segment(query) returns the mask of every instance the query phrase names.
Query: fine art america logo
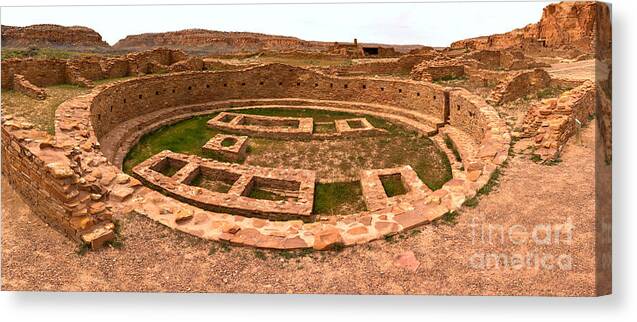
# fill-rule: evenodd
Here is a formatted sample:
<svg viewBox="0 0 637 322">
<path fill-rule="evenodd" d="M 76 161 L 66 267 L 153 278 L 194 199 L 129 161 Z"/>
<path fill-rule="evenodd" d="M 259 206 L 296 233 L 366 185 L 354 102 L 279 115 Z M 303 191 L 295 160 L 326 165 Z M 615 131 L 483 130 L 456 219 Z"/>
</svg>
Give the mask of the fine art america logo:
<svg viewBox="0 0 637 322">
<path fill-rule="evenodd" d="M 469 225 L 471 232 L 472 243 L 476 249 L 481 247 L 487 250 L 478 250 L 469 257 L 469 264 L 472 269 L 481 270 L 492 270 L 505 269 L 520 270 L 525 269 L 548 270 L 560 270 L 567 271 L 572 269 L 572 258 L 570 254 L 554 250 L 563 249 L 563 245 L 572 245 L 574 226 L 569 216 L 564 223 L 527 225 L 517 224 L 510 225 L 485 223 L 474 217 Z M 518 249 L 513 251 L 509 249 Z"/>
</svg>

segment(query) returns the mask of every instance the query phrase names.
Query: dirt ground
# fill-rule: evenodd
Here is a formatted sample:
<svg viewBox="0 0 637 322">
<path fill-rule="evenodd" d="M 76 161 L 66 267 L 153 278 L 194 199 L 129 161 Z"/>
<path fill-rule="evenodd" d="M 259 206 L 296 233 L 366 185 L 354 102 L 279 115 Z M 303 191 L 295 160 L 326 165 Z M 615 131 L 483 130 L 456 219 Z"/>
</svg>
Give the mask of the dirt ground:
<svg viewBox="0 0 637 322">
<path fill-rule="evenodd" d="M 394 135 L 378 135 L 380 136 L 335 140 L 291 141 L 281 141 L 252 139 L 249 144 L 252 150 L 245 159 L 245 164 L 267 167 L 286 167 L 315 170 L 318 178 L 336 181 L 347 181 L 351 178 L 358 178 L 360 171 L 366 169 L 378 169 L 410 165 L 421 175 L 421 180 L 430 185 L 440 185 L 448 180 L 451 174 L 444 156 L 429 139 Z"/>
<path fill-rule="evenodd" d="M 340 252 L 313 252 L 306 256 L 236 247 L 227 248 L 178 233 L 145 218 L 132 215 L 121 219 L 124 248 L 90 252 L 83 256 L 75 253 L 76 245 L 47 226 L 32 213 L 2 178 L 2 290 L 230 292 L 259 293 L 348 293 L 355 294 L 552 295 L 585 296 L 594 294 L 594 219 L 595 209 L 594 166 L 594 126 L 584 129 L 582 147 L 569 142 L 562 156 L 562 162 L 554 166 L 538 165 L 522 156 L 515 156 L 505 169 L 500 184 L 491 194 L 482 197 L 476 208 L 462 210 L 456 225 L 430 225 L 408 232 L 405 236 L 345 249 Z M 412 251 L 418 262 L 410 265 L 413 270 L 397 264 L 394 257 Z M 559 234 L 557 238 L 546 238 L 546 232 L 565 232 L 570 219 L 573 234 Z M 490 238 L 486 231 L 496 231 Z M 499 265 L 489 260 L 497 257 Z"/>
</svg>

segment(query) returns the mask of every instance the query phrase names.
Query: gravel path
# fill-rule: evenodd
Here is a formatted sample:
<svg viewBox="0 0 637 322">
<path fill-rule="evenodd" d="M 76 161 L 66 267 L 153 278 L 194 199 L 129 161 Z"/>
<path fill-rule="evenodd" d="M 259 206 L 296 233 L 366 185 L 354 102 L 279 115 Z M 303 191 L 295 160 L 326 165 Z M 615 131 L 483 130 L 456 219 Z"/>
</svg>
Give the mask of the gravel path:
<svg viewBox="0 0 637 322">
<path fill-rule="evenodd" d="M 517 156 L 512 159 L 495 191 L 482 198 L 476 208 L 463 210 L 455 226 L 443 224 L 426 226 L 390 240 L 378 241 L 337 252 L 313 252 L 305 256 L 235 247 L 226 248 L 175 232 L 145 218 L 132 215 L 121 218 L 124 247 L 77 255 L 73 243 L 48 227 L 32 213 L 2 178 L 2 290 L 228 292 L 265 293 L 447 294 L 522 295 L 594 295 L 594 217 L 595 201 L 594 178 L 594 127 L 587 127 L 583 136 L 584 146 L 567 145 L 560 164 L 553 166 L 541 166 Z M 548 245 L 538 245 L 530 239 L 519 244 L 513 243 L 524 239 L 523 231 L 530 233 L 535 228 L 551 225 L 552 232 L 568 221 L 569 217 L 574 226 L 571 242 L 562 234 L 559 244 L 552 238 Z M 541 268 L 510 264 L 511 260 L 531 254 L 553 259 Z M 415 271 L 395 263 L 394 257 L 413 251 L 419 265 Z M 482 240 L 480 232 L 499 227 L 507 232 L 513 227 L 513 235 Z M 496 268 L 488 262 L 496 254 L 502 263 Z"/>
</svg>

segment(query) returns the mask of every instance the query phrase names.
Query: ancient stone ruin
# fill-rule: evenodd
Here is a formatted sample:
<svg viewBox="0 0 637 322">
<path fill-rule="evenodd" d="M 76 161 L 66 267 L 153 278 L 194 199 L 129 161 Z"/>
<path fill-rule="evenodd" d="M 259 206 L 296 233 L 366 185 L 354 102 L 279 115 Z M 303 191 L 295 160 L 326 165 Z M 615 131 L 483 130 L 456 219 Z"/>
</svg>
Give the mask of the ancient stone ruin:
<svg viewBox="0 0 637 322">
<path fill-rule="evenodd" d="M 82 228 L 107 227 L 99 209 L 117 213 L 131 211 L 144 215 L 163 224 L 202 238 L 258 247 L 281 249 L 315 248 L 326 249 L 341 244 L 346 246 L 372 240 L 431 221 L 459 207 L 489 180 L 496 168 L 506 160 L 510 137 L 506 126 L 495 110 L 480 98 L 464 90 L 450 90 L 430 83 L 366 78 L 339 78 L 300 68 L 277 64 L 272 64 L 233 71 L 202 71 L 146 76 L 95 87 L 91 93 L 63 103 L 56 112 L 56 133 L 53 146 L 61 152 L 43 164 L 72 163 L 67 155 L 73 151 L 76 167 L 81 170 L 71 182 L 82 182 L 99 192 L 99 196 L 78 199 L 77 203 L 91 219 Z M 364 171 L 359 176 L 368 210 L 334 218 L 329 221 L 318 221 L 312 210 L 315 176 L 313 171 L 245 166 L 165 151 L 134 167 L 134 179 L 123 173 L 120 167 L 125 153 L 146 133 L 167 123 L 217 111 L 222 112 L 208 122 L 209 126 L 220 127 L 249 138 L 227 136 L 212 139 L 208 147 L 218 151 L 226 138 L 236 139 L 227 146 L 237 146 L 232 154 L 242 154 L 242 144 L 251 137 L 269 136 L 285 139 L 313 139 L 312 118 L 283 118 L 240 114 L 238 108 L 274 106 L 344 111 L 354 111 L 358 114 L 385 118 L 403 125 L 427 136 L 436 136 L 441 131 L 460 134 L 452 137 L 458 150 L 462 151 L 464 170 L 454 171 L 454 178 L 435 191 L 425 186 L 409 167 Z M 335 133 L 321 140 L 337 139 L 341 136 L 383 134 L 364 117 L 335 121 Z M 403 195 L 389 197 L 380 183 L 387 178 L 398 180 L 406 191 Z M 274 200 L 253 199 L 252 195 L 257 189 L 283 198 Z M 17 171 L 5 170 L 6 174 L 18 188 L 23 182 Z M 69 227 L 75 223 L 74 216 L 62 217 L 62 222 Z M 5 124 L 6 136 L 15 136 L 23 130 L 12 130 Z M 27 144 L 16 140 L 15 147 L 24 150 Z M 59 217 L 53 207 L 46 216 Z M 44 144 L 32 139 L 28 145 Z M 8 159 L 13 153 L 3 153 Z"/>
<path fill-rule="evenodd" d="M 444 49 L 424 48 L 399 57 L 393 49 L 369 45 L 308 43 L 308 47 L 322 47 L 326 54 L 347 57 L 393 57 L 386 60 L 331 67 L 304 68 L 278 63 L 235 65 L 188 55 L 181 50 L 160 48 L 121 56 L 68 59 L 7 59 L 2 62 L 2 89 L 13 89 L 39 101 L 48 97 L 44 87 L 59 84 L 72 84 L 93 89 L 60 105 L 55 112 L 55 136 L 33 130 L 29 124 L 9 118 L 2 121 L 2 173 L 42 219 L 74 240 L 98 248 L 114 237 L 113 215 L 140 214 L 169 227 L 203 239 L 267 249 L 327 249 L 361 244 L 432 222 L 458 210 L 468 200 L 474 198 L 508 160 L 512 138 L 528 140 L 542 161 L 555 159 L 580 126 L 596 115 L 607 151 L 610 156 L 610 84 L 557 79 L 548 74 L 544 57 L 535 54 L 554 49 L 574 57 L 593 50 L 587 47 L 594 38 L 604 43 L 609 33 L 597 22 L 595 33 L 567 33 L 571 43 L 556 28 L 573 23 L 566 4 L 548 6 L 540 22 L 506 34 L 459 41 Z M 361 170 L 352 181 L 359 182 L 366 210 L 326 217 L 313 213 L 318 177 L 315 171 L 292 167 L 262 167 L 240 163 L 250 154 L 249 145 L 259 139 L 321 142 L 387 135 L 388 130 L 374 125 L 371 119 L 380 119 L 402 127 L 417 137 L 428 137 L 450 162 L 452 176 L 439 187 L 429 188 L 410 165 Z M 206 116 L 206 127 L 220 132 L 196 148 L 221 157 L 213 159 L 172 151 L 159 152 L 134 167 L 130 176 L 121 169 L 127 154 L 147 134 L 180 121 Z M 512 128 L 498 109 L 553 87 L 569 88 L 530 107 Z M 307 117 L 248 114 L 245 110 L 274 108 L 351 113 L 356 116 L 326 122 Z M 248 43 L 254 47 L 301 46 L 304 42 L 292 37 L 255 38 L 251 33 L 231 38 L 233 43 Z M 128 47 L 142 46 L 144 39 L 171 44 L 184 33 L 172 33 L 168 37 L 145 35 L 126 38 L 115 46 Z M 582 4 L 583 17 L 606 12 L 594 4 Z M 189 31 L 212 39 L 220 35 L 207 31 Z M 95 86 L 97 80 L 127 77 L 118 81 Z M 608 57 L 608 49 L 596 49 L 597 57 Z M 325 126 L 329 131 L 317 131 L 317 126 Z"/>
</svg>

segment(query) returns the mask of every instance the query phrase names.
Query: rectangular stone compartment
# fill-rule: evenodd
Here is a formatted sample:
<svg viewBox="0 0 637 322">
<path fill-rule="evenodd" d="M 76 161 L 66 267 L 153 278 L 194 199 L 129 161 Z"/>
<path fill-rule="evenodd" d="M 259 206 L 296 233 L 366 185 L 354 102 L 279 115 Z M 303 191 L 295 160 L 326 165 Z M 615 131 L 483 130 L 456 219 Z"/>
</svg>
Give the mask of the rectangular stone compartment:
<svg viewBox="0 0 637 322">
<path fill-rule="evenodd" d="M 228 193 L 234 184 L 241 176 L 240 174 L 234 173 L 228 171 L 212 168 L 200 166 L 194 171 L 190 173 L 182 182 L 189 185 L 203 188 L 215 192 Z"/>
<path fill-rule="evenodd" d="M 385 133 L 386 131 L 382 129 L 376 128 L 365 118 L 354 118 L 350 119 L 343 119 L 335 121 L 335 126 L 338 133 L 343 136 L 358 136 L 373 135 L 381 133 Z"/>
<path fill-rule="evenodd" d="M 172 177 L 174 175 L 188 163 L 181 160 L 170 158 L 164 158 L 154 164 L 150 167 L 153 171 L 158 172 L 168 177 Z"/>
<path fill-rule="evenodd" d="M 348 126 L 352 129 L 366 128 L 365 127 L 365 126 L 361 120 L 351 120 L 347 121 Z"/>
<path fill-rule="evenodd" d="M 240 125 L 256 126 L 269 127 L 281 127 L 298 128 L 301 122 L 297 119 L 281 118 L 274 118 L 268 117 L 268 118 L 249 116 L 251 115 L 244 115 L 238 123 Z"/>
<path fill-rule="evenodd" d="M 371 211 L 393 206 L 403 201 L 414 201 L 426 197 L 431 191 L 420 179 L 417 174 L 409 165 L 403 167 L 367 170 L 362 170 L 360 174 L 363 196 L 368 209 Z"/>
<path fill-rule="evenodd" d="M 392 197 L 405 194 L 408 192 L 408 188 L 405 185 L 402 179 L 402 175 L 399 173 L 394 173 L 396 174 L 380 175 L 379 177 L 386 194 L 388 197 Z"/>
<path fill-rule="evenodd" d="M 238 161 L 245 158 L 248 145 L 247 143 L 248 137 L 246 136 L 239 136 L 223 134 L 217 134 L 206 143 L 202 148 L 205 151 L 219 154 L 226 159 L 230 161 Z"/>
<path fill-rule="evenodd" d="M 312 214 L 316 173 L 310 170 L 269 168 L 216 161 L 192 155 L 181 154 L 166 150 L 155 155 L 133 168 L 133 175 L 146 185 L 176 199 L 206 210 L 274 220 L 301 220 L 307 222 L 313 222 L 316 217 Z M 160 175 L 153 168 L 159 164 L 164 165 L 172 163 L 182 166 L 171 176 Z"/>
<path fill-rule="evenodd" d="M 281 117 L 254 115 L 227 112 L 223 112 L 208 121 L 207 125 L 212 128 L 234 133 L 237 133 L 254 137 L 260 137 L 280 139 L 311 139 L 313 131 L 313 119 L 301 117 Z"/>
<path fill-rule="evenodd" d="M 242 193 L 242 195 L 257 199 L 274 200 L 274 201 L 281 200 L 289 200 L 298 201 L 300 191 L 300 182 L 294 181 L 275 179 L 266 178 L 254 176 L 246 186 L 246 188 Z"/>
</svg>

